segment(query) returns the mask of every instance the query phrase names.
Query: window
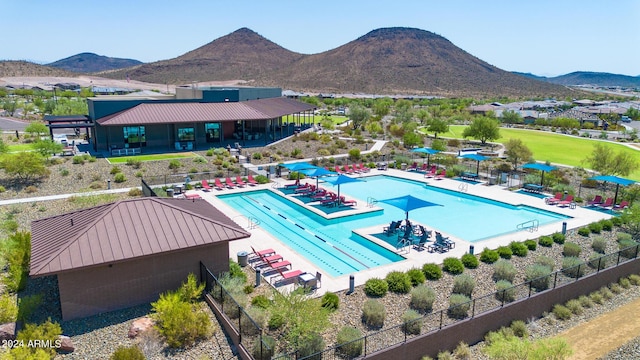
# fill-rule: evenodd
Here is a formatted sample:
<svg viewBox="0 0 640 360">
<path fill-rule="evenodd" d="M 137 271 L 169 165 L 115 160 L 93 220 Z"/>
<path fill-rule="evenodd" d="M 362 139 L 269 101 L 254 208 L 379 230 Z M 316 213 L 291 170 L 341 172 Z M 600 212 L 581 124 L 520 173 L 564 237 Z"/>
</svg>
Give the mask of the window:
<svg viewBox="0 0 640 360">
<path fill-rule="evenodd" d="M 219 142 L 220 140 L 220 123 L 206 123 L 205 125 L 206 139 L 207 142 Z"/>
<path fill-rule="evenodd" d="M 136 126 L 134 127 L 123 127 L 124 143 L 129 145 L 127 147 L 137 147 L 146 146 L 145 126 Z"/>
<path fill-rule="evenodd" d="M 194 128 L 178 128 L 178 141 L 194 141 L 195 139 L 195 133 Z"/>
</svg>

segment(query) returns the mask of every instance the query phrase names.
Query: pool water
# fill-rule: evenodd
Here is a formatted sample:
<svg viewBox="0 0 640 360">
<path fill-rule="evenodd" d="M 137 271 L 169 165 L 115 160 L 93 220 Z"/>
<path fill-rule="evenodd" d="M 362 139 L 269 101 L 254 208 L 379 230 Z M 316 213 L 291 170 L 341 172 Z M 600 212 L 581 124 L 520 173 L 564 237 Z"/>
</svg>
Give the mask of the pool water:
<svg viewBox="0 0 640 360">
<path fill-rule="evenodd" d="M 384 210 L 332 219 L 326 219 L 296 204 L 285 197 L 266 190 L 248 192 L 218 196 L 219 198 L 245 216 L 259 219 L 259 226 L 330 275 L 337 276 L 348 274 L 402 260 L 401 256 L 351 232 L 355 229 L 380 225 L 380 230 L 394 220 L 405 219 L 405 211 L 379 201 L 375 205 Z M 535 219 L 542 225 L 563 220 L 567 216 L 526 206 L 515 206 L 462 193 L 432 187 L 420 182 L 381 175 L 363 178 L 361 182 L 348 183 L 340 185 L 340 194 L 363 201 L 381 200 L 409 194 L 440 205 L 413 210 L 408 214 L 411 220 L 425 225 L 428 229 L 435 228 L 447 235 L 473 242 L 517 231 L 517 225 Z M 336 188 L 329 184 L 320 185 L 335 192 Z"/>
</svg>

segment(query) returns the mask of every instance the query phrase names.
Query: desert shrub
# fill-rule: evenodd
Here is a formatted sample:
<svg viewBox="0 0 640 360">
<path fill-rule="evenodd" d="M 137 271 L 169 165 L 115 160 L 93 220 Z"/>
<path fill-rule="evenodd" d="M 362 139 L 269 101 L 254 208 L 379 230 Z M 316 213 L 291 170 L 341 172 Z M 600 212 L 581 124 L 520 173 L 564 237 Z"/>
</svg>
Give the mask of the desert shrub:
<svg viewBox="0 0 640 360">
<path fill-rule="evenodd" d="M 557 319 L 562 320 L 567 320 L 571 318 L 572 313 L 570 309 L 565 306 L 560 304 L 556 304 L 553 308 L 552 312 Z"/>
<path fill-rule="evenodd" d="M 381 297 L 387 294 L 389 287 L 387 282 L 383 279 L 375 278 L 371 278 L 365 282 L 364 290 L 365 294 L 371 297 Z"/>
<path fill-rule="evenodd" d="M 479 263 L 478 258 L 474 255 L 469 253 L 465 253 L 461 258 L 461 260 L 465 268 L 474 269 L 478 267 Z"/>
<path fill-rule="evenodd" d="M 411 290 L 411 294 L 410 307 L 424 313 L 431 311 L 436 297 L 435 291 L 431 288 L 424 285 L 420 285 Z"/>
<path fill-rule="evenodd" d="M 275 313 L 270 315 L 270 317 L 267 324 L 270 330 L 275 330 L 279 329 L 285 324 L 286 320 L 283 314 L 279 313 Z"/>
<path fill-rule="evenodd" d="M 565 307 L 566 307 L 570 310 L 572 314 L 578 315 L 582 314 L 584 309 L 583 308 L 579 300 L 577 299 L 571 299 L 565 303 Z"/>
<path fill-rule="evenodd" d="M 618 232 L 616 238 L 617 238 L 617 242 L 632 240 L 633 240 L 632 235 L 628 233 L 622 232 Z"/>
<path fill-rule="evenodd" d="M 564 244 L 563 249 L 563 255 L 566 257 L 578 257 L 582 249 L 581 249 L 580 245 L 570 242 L 568 242 Z"/>
<path fill-rule="evenodd" d="M 422 270 L 427 280 L 439 280 L 442 276 L 442 270 L 439 265 L 438 265 L 434 263 L 428 263 L 423 265 Z"/>
<path fill-rule="evenodd" d="M 522 243 L 528 248 L 529 251 L 535 251 L 537 248 L 537 244 L 535 240 L 534 240 L 528 239 L 530 240 L 526 240 Z"/>
<path fill-rule="evenodd" d="M 347 326 L 343 326 L 340 330 L 337 335 L 336 339 L 336 343 L 339 344 L 337 351 L 342 354 L 349 359 L 357 357 L 361 355 L 363 349 L 362 332 L 358 329 L 353 327 Z"/>
<path fill-rule="evenodd" d="M 622 288 L 626 289 L 630 288 L 631 284 L 628 278 L 620 278 L 618 282 L 618 283 Z"/>
<path fill-rule="evenodd" d="M 631 284 L 635 286 L 639 286 L 640 284 L 640 275 L 634 274 L 630 274 L 628 278 Z"/>
<path fill-rule="evenodd" d="M 142 190 L 141 189 L 136 187 L 137 188 L 132 188 L 127 192 L 128 196 L 135 197 L 142 196 L 143 194 Z"/>
<path fill-rule="evenodd" d="M 257 360 L 270 360 L 273 356 L 275 352 L 276 342 L 274 338 L 270 336 L 264 335 L 262 338 L 262 344 L 260 341 L 256 341 L 252 349 L 252 353 L 253 357 Z"/>
<path fill-rule="evenodd" d="M 510 242 L 509 246 L 514 256 L 515 255 L 520 257 L 524 257 L 527 256 L 528 252 L 528 247 L 524 243 L 518 242 Z"/>
<path fill-rule="evenodd" d="M 565 275 L 570 277 L 575 278 L 583 276 L 585 271 L 585 267 L 584 263 L 581 259 L 576 257 L 568 256 L 563 259 L 562 267 L 562 271 Z"/>
<path fill-rule="evenodd" d="M 613 294 L 620 294 L 623 290 L 623 288 L 617 283 L 612 283 L 608 286 L 610 290 Z"/>
<path fill-rule="evenodd" d="M 553 244 L 553 240 L 551 237 L 547 236 L 543 236 L 539 238 L 538 243 L 541 246 L 547 247 L 551 247 Z"/>
<path fill-rule="evenodd" d="M 321 306 L 332 311 L 338 309 L 339 305 L 339 298 L 337 294 L 329 292 L 328 292 L 323 295 L 323 296 L 321 300 Z"/>
<path fill-rule="evenodd" d="M 528 330 L 526 325 L 524 321 L 520 320 L 516 320 L 511 323 L 510 328 L 513 332 L 514 335 L 521 338 L 528 338 Z"/>
<path fill-rule="evenodd" d="M 610 219 L 613 225 L 618 227 L 622 225 L 624 223 L 622 218 L 620 217 L 614 217 Z"/>
<path fill-rule="evenodd" d="M 549 287 L 550 275 L 552 271 L 548 266 L 538 264 L 534 264 L 529 266 L 525 270 L 525 276 L 526 280 L 531 282 L 531 286 L 539 291 L 545 290 Z"/>
<path fill-rule="evenodd" d="M 415 268 L 413 268 L 409 270 L 408 269 L 407 274 L 411 282 L 412 286 L 417 286 L 424 283 L 426 280 L 425 276 L 421 269 Z"/>
<path fill-rule="evenodd" d="M 496 296 L 498 300 L 506 302 L 511 302 L 515 300 L 516 293 L 516 289 L 514 288 L 512 283 L 506 280 L 500 280 L 496 282 Z"/>
<path fill-rule="evenodd" d="M 38 191 L 38 188 L 35 186 L 31 185 L 24 188 L 24 192 L 30 194 L 34 193 Z"/>
<path fill-rule="evenodd" d="M 607 240 L 600 236 L 595 238 L 594 238 L 591 245 L 592 249 L 598 253 L 603 254 L 604 254 L 606 250 Z"/>
<path fill-rule="evenodd" d="M 114 178 L 114 182 L 119 183 L 125 182 L 127 180 L 125 174 L 123 173 L 117 173 Z"/>
<path fill-rule="evenodd" d="M 620 240 L 619 243 L 620 255 L 626 258 L 633 258 L 637 255 L 638 251 L 638 243 L 632 240 Z"/>
<path fill-rule="evenodd" d="M 554 242 L 561 245 L 564 244 L 566 238 L 564 234 L 557 232 L 551 235 Z"/>
<path fill-rule="evenodd" d="M 246 274 L 242 269 L 242 268 L 238 263 L 231 259 L 229 261 L 229 273 L 231 277 L 231 278 L 235 278 L 240 280 L 242 284 L 246 283 L 247 279 L 247 275 Z"/>
<path fill-rule="evenodd" d="M 472 359 L 472 354 L 469 345 L 461 341 L 454 350 L 452 354 L 453 355 L 455 359 L 464 359 L 468 360 Z"/>
<path fill-rule="evenodd" d="M 369 299 L 364 303 L 362 317 L 363 323 L 367 326 L 371 328 L 380 328 L 384 325 L 384 321 L 386 316 L 386 311 L 383 304 L 378 301 L 373 299 Z"/>
<path fill-rule="evenodd" d="M 595 253 L 590 256 L 588 261 L 588 265 L 592 268 L 599 270 L 606 268 L 607 258 L 607 256 L 603 256 L 599 254 Z"/>
<path fill-rule="evenodd" d="M 5 276 L 1 278 L 8 291 L 13 292 L 21 291 L 25 288 L 29 271 L 29 264 L 31 253 L 31 235 L 29 232 L 19 231 L 12 234 L 5 240 L 3 246 L 3 256 L 7 268 Z"/>
<path fill-rule="evenodd" d="M 110 357 L 110 360 L 145 360 L 146 358 L 144 354 L 140 348 L 136 345 L 125 347 L 127 346 L 119 346 Z"/>
<path fill-rule="evenodd" d="M 467 274 L 463 274 L 455 276 L 453 286 L 452 293 L 463 294 L 471 298 L 471 296 L 476 284 L 475 279 L 471 276 Z"/>
<path fill-rule="evenodd" d="M 13 322 L 17 320 L 18 312 L 18 307 L 14 298 L 7 293 L 3 293 L 0 297 L 0 324 L 8 323 L 9 322 Z"/>
<path fill-rule="evenodd" d="M 498 247 L 497 251 L 500 257 L 504 259 L 509 259 L 512 257 L 513 253 L 510 247 L 506 246 L 502 246 Z"/>
<path fill-rule="evenodd" d="M 385 279 L 388 285 L 389 291 L 396 293 L 406 294 L 411 290 L 412 286 L 411 281 L 409 277 L 405 272 L 397 271 L 392 271 L 387 274 Z"/>
<path fill-rule="evenodd" d="M 19 331 L 16 336 L 17 343 L 24 343 L 25 346 L 12 349 L 12 351 L 21 348 L 27 352 L 26 356 L 17 356 L 11 358 L 24 359 L 43 359 L 40 354 L 45 353 L 49 355 L 49 357 L 43 357 L 46 359 L 53 359 L 56 354 L 56 350 L 54 346 L 47 347 L 29 346 L 25 345 L 35 340 L 40 341 L 44 341 L 50 344 L 55 344 L 55 342 L 62 333 L 61 326 L 56 322 L 52 322 L 50 318 L 48 320 L 38 325 L 29 323 L 25 324 L 23 329 Z"/>
<path fill-rule="evenodd" d="M 591 232 L 589 228 L 587 227 L 583 227 L 579 229 L 578 230 L 578 234 L 585 237 L 589 236 L 590 232 Z"/>
<path fill-rule="evenodd" d="M 499 255 L 497 251 L 486 248 L 481 252 L 480 257 L 480 261 L 489 264 L 496 262 L 499 258 Z"/>
<path fill-rule="evenodd" d="M 110 174 L 113 175 L 123 172 L 122 171 L 118 166 L 113 166 L 110 171 Z"/>
<path fill-rule="evenodd" d="M 72 163 L 75 164 L 84 164 L 85 162 L 85 160 L 83 156 L 74 156 L 72 160 Z"/>
<path fill-rule="evenodd" d="M 506 280 L 512 283 L 517 273 L 517 270 L 513 264 L 509 261 L 502 259 L 496 262 L 493 266 L 494 272 L 492 277 L 494 281 Z"/>
<path fill-rule="evenodd" d="M 247 313 L 243 313 L 240 317 L 240 325 L 243 334 L 251 335 L 255 335 L 259 333 L 260 329 L 267 323 L 267 314 L 264 309 L 257 307 L 252 307 L 248 309 L 245 309 Z"/>
<path fill-rule="evenodd" d="M 553 258 L 546 256 L 545 256 L 542 255 L 537 257 L 534 263 L 537 264 L 543 265 L 549 267 L 552 271 L 555 267 L 555 262 Z"/>
<path fill-rule="evenodd" d="M 611 220 L 607 219 L 604 219 L 599 222 L 602 228 L 602 230 L 607 231 L 612 231 L 613 227 L 613 223 Z"/>
<path fill-rule="evenodd" d="M 592 300 L 588 297 L 584 295 L 582 295 L 577 299 L 582 307 L 585 308 L 591 308 L 593 305 L 594 304 Z"/>
<path fill-rule="evenodd" d="M 449 307 L 447 311 L 448 316 L 455 319 L 461 319 L 467 316 L 471 306 L 470 298 L 465 295 L 461 294 L 452 294 L 449 299 Z"/>
<path fill-rule="evenodd" d="M 443 270 L 453 275 L 461 274 L 464 270 L 464 266 L 462 262 L 458 259 L 453 257 L 448 257 L 443 260 Z"/>
<path fill-rule="evenodd" d="M 271 301 L 264 295 L 258 295 L 252 298 L 251 302 L 252 306 L 253 306 L 264 309 L 268 308 L 271 304 Z"/>
<path fill-rule="evenodd" d="M 604 298 L 602 295 L 599 291 L 594 291 L 596 292 L 592 292 L 589 296 L 589 299 L 593 301 L 594 303 L 599 304 L 603 304 L 604 300 Z"/>
<path fill-rule="evenodd" d="M 298 352 L 297 354 L 300 358 L 304 358 L 317 353 L 325 349 L 325 344 L 322 336 L 315 332 L 311 332 L 300 337 L 298 341 L 297 348 Z"/>
<path fill-rule="evenodd" d="M 250 284 L 248 284 L 243 287 L 243 292 L 246 294 L 250 294 L 254 292 L 255 290 L 255 289 L 254 285 Z"/>
<path fill-rule="evenodd" d="M 601 233 L 602 229 L 602 224 L 598 222 L 594 222 L 589 224 L 588 227 L 591 233 L 597 234 Z"/>
<path fill-rule="evenodd" d="M 419 335 L 421 331 L 422 323 L 421 315 L 414 310 L 408 309 L 403 313 L 402 318 L 403 323 L 402 327 L 404 332 L 408 334 L 415 335 Z"/>
<path fill-rule="evenodd" d="M 613 296 L 613 294 L 609 287 L 603 286 L 605 287 L 600 288 L 599 291 L 602 296 L 605 300 L 610 300 Z"/>
</svg>

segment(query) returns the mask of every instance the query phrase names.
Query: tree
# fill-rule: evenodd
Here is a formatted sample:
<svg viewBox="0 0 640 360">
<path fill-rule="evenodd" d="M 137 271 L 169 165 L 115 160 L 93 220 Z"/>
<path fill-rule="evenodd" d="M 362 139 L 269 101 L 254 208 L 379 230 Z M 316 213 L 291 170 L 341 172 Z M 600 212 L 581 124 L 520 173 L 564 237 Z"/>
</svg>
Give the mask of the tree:
<svg viewBox="0 0 640 360">
<path fill-rule="evenodd" d="M 627 176 L 632 172 L 636 170 L 640 165 L 637 160 L 630 152 L 626 152 L 621 150 L 615 153 L 611 147 L 601 143 L 596 143 L 590 156 L 586 160 L 591 167 L 592 170 L 597 171 L 604 175 L 612 175 Z"/>
<path fill-rule="evenodd" d="M 61 153 L 64 148 L 62 144 L 53 141 L 49 139 L 39 140 L 35 141 L 32 145 L 35 150 L 46 159 L 53 155 L 57 153 Z"/>
<path fill-rule="evenodd" d="M 379 99 L 376 100 L 374 105 L 373 106 L 373 113 L 381 119 L 385 116 L 389 114 L 391 105 L 393 104 L 393 100 L 387 97 Z"/>
<path fill-rule="evenodd" d="M 48 170 L 45 166 L 44 160 L 40 154 L 33 152 L 22 152 L 14 154 L 6 154 L 0 162 L 0 167 L 9 175 L 17 177 L 20 181 L 27 182 L 37 177 L 48 175 Z"/>
<path fill-rule="evenodd" d="M 513 168 L 515 171 L 521 162 L 528 162 L 532 157 L 532 153 L 528 147 L 523 143 L 521 139 L 510 139 L 504 144 L 506 149 L 505 153 L 507 156 L 507 160 L 513 164 Z"/>
<path fill-rule="evenodd" d="M 349 110 L 349 117 L 352 122 L 352 126 L 354 130 L 359 128 L 369 119 L 371 115 L 369 110 L 359 105 L 353 105 Z"/>
<path fill-rule="evenodd" d="M 467 128 L 465 128 L 462 134 L 463 138 L 471 137 L 477 140 L 480 140 L 483 145 L 488 141 L 497 139 L 500 137 L 499 128 L 499 123 L 495 120 L 491 118 L 487 117 L 479 117 L 472 122 Z"/>
<path fill-rule="evenodd" d="M 640 109 L 638 109 L 630 107 L 625 114 L 625 115 L 634 120 L 640 120 Z"/>
<path fill-rule="evenodd" d="M 30 124 L 26 126 L 25 131 L 26 132 L 32 136 L 33 136 L 39 139 L 43 136 L 49 133 L 49 129 L 44 123 L 38 122 L 31 122 Z"/>
<path fill-rule="evenodd" d="M 502 113 L 501 119 L 502 117 L 502 122 L 508 124 L 522 124 L 524 121 L 521 115 L 517 112 L 511 110 L 507 110 Z"/>
<path fill-rule="evenodd" d="M 440 119 L 434 118 L 429 121 L 427 130 L 434 133 L 434 137 L 437 138 L 438 133 L 445 133 L 449 131 L 449 125 L 447 121 Z"/>
</svg>

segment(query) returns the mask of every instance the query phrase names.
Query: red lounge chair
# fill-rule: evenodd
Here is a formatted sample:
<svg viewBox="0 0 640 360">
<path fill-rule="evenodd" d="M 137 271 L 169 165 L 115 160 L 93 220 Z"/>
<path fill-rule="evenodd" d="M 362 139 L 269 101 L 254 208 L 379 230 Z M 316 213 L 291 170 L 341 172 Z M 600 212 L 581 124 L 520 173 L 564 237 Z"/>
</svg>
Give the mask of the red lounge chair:
<svg viewBox="0 0 640 360">
<path fill-rule="evenodd" d="M 231 189 L 235 188 L 235 184 L 233 182 L 230 177 L 227 177 L 225 181 L 225 184 L 227 188 Z"/>
<path fill-rule="evenodd" d="M 427 166 L 426 162 L 425 164 L 424 162 L 421 167 L 416 171 L 426 173 L 428 171 Z"/>
<path fill-rule="evenodd" d="M 335 167 L 335 172 L 339 173 L 337 174 L 342 174 L 344 173 L 337 164 Z"/>
<path fill-rule="evenodd" d="M 407 167 L 407 171 L 416 171 L 417 169 L 417 162 L 413 162 L 413 163 L 408 169 Z"/>
<path fill-rule="evenodd" d="M 192 194 L 185 194 L 185 198 L 190 200 L 201 199 L 200 195 L 199 195 L 195 193 L 190 193 Z"/>
<path fill-rule="evenodd" d="M 573 195 L 567 195 L 565 199 L 558 202 L 557 205 L 557 206 L 564 207 L 569 206 L 572 202 L 573 204 Z"/>
<path fill-rule="evenodd" d="M 250 186 L 255 186 L 259 183 L 253 178 L 252 174 L 249 174 L 248 177 L 247 181 Z"/>
<path fill-rule="evenodd" d="M 203 191 L 211 191 L 212 187 L 209 185 L 207 180 L 202 180 L 201 184 L 202 186 Z"/>
<path fill-rule="evenodd" d="M 629 203 L 628 201 L 622 201 L 620 204 L 613 206 L 612 210 L 617 211 L 621 211 L 628 207 Z"/>
<path fill-rule="evenodd" d="M 321 200 L 327 197 L 328 195 L 327 191 L 324 189 L 320 189 L 311 195 L 311 199 L 317 200 Z"/>
<path fill-rule="evenodd" d="M 343 196 L 340 196 L 340 203 L 341 205 L 350 206 L 357 206 L 357 201 L 355 200 L 345 200 L 347 199 Z"/>
<path fill-rule="evenodd" d="M 358 165 L 358 169 L 362 172 L 369 172 L 370 170 L 369 168 L 365 166 L 361 163 L 359 164 Z"/>
<path fill-rule="evenodd" d="M 300 270 L 292 270 L 285 273 L 281 269 L 277 269 L 278 273 L 278 275 L 273 276 L 270 280 L 272 284 L 275 284 L 286 281 L 286 280 L 295 279 L 304 273 Z"/>
<path fill-rule="evenodd" d="M 612 198 L 607 198 L 603 204 L 597 205 L 599 207 L 605 209 L 612 209 L 614 205 L 614 203 L 613 205 L 614 199 Z"/>
<path fill-rule="evenodd" d="M 426 173 L 424 174 L 425 178 L 431 178 L 435 177 L 435 176 L 437 172 L 437 168 L 436 166 L 432 166 L 430 170 Z"/>
<path fill-rule="evenodd" d="M 285 184 L 284 187 L 287 188 L 296 188 L 301 186 L 300 183 L 299 179 L 298 179 L 293 183 L 289 184 Z"/>
<path fill-rule="evenodd" d="M 251 246 L 252 251 L 255 256 L 253 257 L 256 258 L 260 258 L 262 257 L 274 255 L 276 252 L 276 251 L 270 248 L 265 249 L 258 251 L 257 251 Z"/>
<path fill-rule="evenodd" d="M 254 264 L 252 264 L 252 267 L 256 268 L 265 266 L 269 263 L 273 263 L 278 262 L 283 260 L 282 256 L 278 254 L 274 254 L 276 255 L 265 256 L 258 258 L 253 257 L 255 258 L 251 259 L 258 261 Z"/>
<path fill-rule="evenodd" d="M 436 180 L 440 180 L 444 178 L 445 178 L 446 174 L 446 170 L 442 169 L 435 175 L 435 178 Z"/>
<path fill-rule="evenodd" d="M 242 180 L 241 176 L 237 176 L 235 182 L 238 187 L 245 187 L 246 185 L 246 183 Z"/>
<path fill-rule="evenodd" d="M 219 178 L 216 178 L 214 182 L 215 188 L 217 190 L 223 190 L 224 188 L 224 186 Z"/>
<path fill-rule="evenodd" d="M 593 200 L 589 201 L 587 204 L 587 206 L 597 206 L 602 204 L 603 203 L 603 199 L 601 195 L 596 195 Z"/>
<path fill-rule="evenodd" d="M 563 195 L 562 192 L 557 192 L 554 197 L 551 197 L 545 198 L 545 203 L 549 205 L 555 205 L 562 200 Z"/>
<path fill-rule="evenodd" d="M 327 198 L 321 200 L 321 204 L 326 206 L 333 205 L 337 202 L 338 199 L 336 194 L 334 193 L 329 193 Z"/>
<path fill-rule="evenodd" d="M 351 173 L 360 173 L 360 171 L 356 168 L 354 164 L 350 165 L 346 165 L 345 168 L 347 168 L 350 172 Z"/>
</svg>

